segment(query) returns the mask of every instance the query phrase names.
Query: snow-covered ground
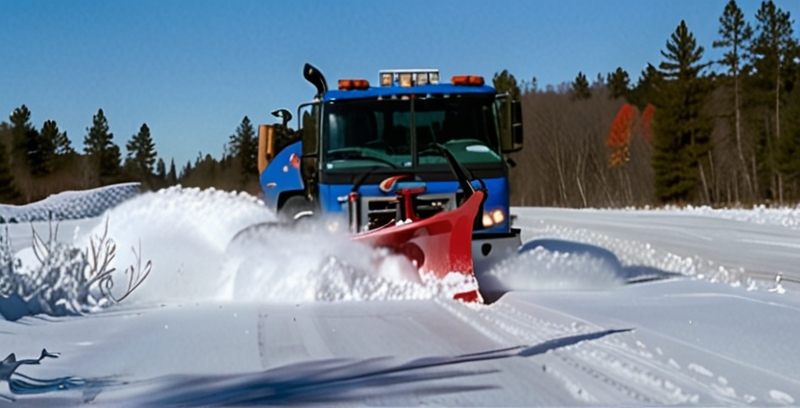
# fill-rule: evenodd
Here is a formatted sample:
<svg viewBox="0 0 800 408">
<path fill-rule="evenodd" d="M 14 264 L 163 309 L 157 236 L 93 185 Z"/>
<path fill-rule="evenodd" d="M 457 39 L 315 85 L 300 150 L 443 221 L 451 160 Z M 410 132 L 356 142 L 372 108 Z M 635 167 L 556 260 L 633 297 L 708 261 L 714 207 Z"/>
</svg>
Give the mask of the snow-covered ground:
<svg viewBox="0 0 800 408">
<path fill-rule="evenodd" d="M 411 278 L 404 260 L 350 242 L 341 235 L 314 230 L 267 234 L 251 245 L 228 247 L 230 240 L 245 226 L 274 219 L 270 212 L 252 197 L 216 191 L 174 188 L 131 198 L 98 217 L 60 222 L 57 242 L 84 251 L 105 230 L 116 246 L 114 289 L 118 295 L 127 282 L 126 268 L 141 259 L 152 261 L 152 271 L 143 284 L 119 304 L 79 304 L 63 316 L 37 315 L 0 323 L 0 355 L 16 355 L 0 364 L 0 400 L 15 400 L 15 405 L 188 406 L 271 404 L 504 406 L 513 405 L 740 405 L 775 406 L 800 404 L 800 355 L 794 346 L 800 330 L 800 231 L 798 209 L 710 210 L 705 208 L 641 211 L 514 208 L 524 240 L 536 240 L 542 246 L 485 274 L 511 291 L 489 305 L 471 305 L 449 300 L 464 282 L 442 282 Z M 37 277 L 38 260 L 31 246 L 31 224 L 9 224 L 8 237 L 20 262 L 15 272 Z M 46 238 L 49 223 L 35 221 L 32 228 Z M 56 287 L 67 281 L 49 276 L 43 282 Z M 22 219 L 26 207 L 7 210 Z"/>
</svg>

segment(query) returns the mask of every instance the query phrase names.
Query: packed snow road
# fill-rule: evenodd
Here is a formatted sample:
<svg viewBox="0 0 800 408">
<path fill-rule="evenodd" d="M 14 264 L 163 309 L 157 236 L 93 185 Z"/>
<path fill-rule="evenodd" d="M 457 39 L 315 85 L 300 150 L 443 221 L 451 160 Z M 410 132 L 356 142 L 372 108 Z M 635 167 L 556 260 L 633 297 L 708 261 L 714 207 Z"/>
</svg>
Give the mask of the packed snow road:
<svg viewBox="0 0 800 408">
<path fill-rule="evenodd" d="M 0 352 L 15 353 L 15 363 L 8 359 L 0 365 L 0 398 L 22 406 L 98 404 L 120 406 L 197 406 L 287 403 L 361 405 L 539 406 L 570 405 L 796 405 L 800 399 L 800 356 L 794 345 L 800 329 L 800 298 L 793 284 L 753 279 L 752 275 L 797 277 L 799 236 L 795 211 L 755 210 L 749 212 L 560 210 L 531 208 L 515 208 L 525 239 L 566 239 L 564 248 L 594 247 L 615 253 L 618 264 L 597 263 L 590 254 L 536 250 L 525 258 L 500 266 L 491 274 L 516 288 L 489 305 L 471 305 L 450 300 L 448 284 L 409 280 L 399 260 L 322 235 L 276 237 L 246 257 L 228 252 L 227 243 L 241 227 L 272 218 L 270 214 L 250 198 L 218 192 L 173 189 L 130 199 L 100 218 L 87 219 L 61 229 L 59 240 L 81 247 L 108 222 L 108 233 L 118 247 L 117 268 L 121 270 L 135 260 L 132 247 L 154 263 L 152 274 L 127 300 L 113 306 L 88 308 L 76 316 L 28 316 L 12 322 L 0 319 Z M 35 260 L 24 244 L 13 243 L 19 257 L 29 266 Z M 12 225 L 8 234 L 13 240 L 30 233 L 30 225 Z M 625 284 L 643 273 L 665 279 Z M 59 357 L 39 357 L 43 348 Z M 33 225 L 40 233 L 46 231 L 46 223 Z"/>
<path fill-rule="evenodd" d="M 175 304 L 157 308 L 120 310 L 86 318 L 36 319 L 1 324 L 5 346 L 23 355 L 36 356 L 41 345 L 61 353 L 60 358 L 24 370 L 27 376 L 42 379 L 77 377 L 100 385 L 29 398 L 17 394 L 18 402 L 78 403 L 87 397 L 104 404 L 199 406 L 254 403 L 332 403 L 382 405 L 438 404 L 451 406 L 625 404 L 776 405 L 797 403 L 799 360 L 793 348 L 800 308 L 796 302 L 775 302 L 774 294 L 765 292 L 743 296 L 738 289 L 701 281 L 673 281 L 634 285 L 607 292 L 572 292 L 512 293 L 490 306 L 474 307 L 444 299 L 368 302 L 306 303 L 293 304 L 264 302 Z"/>
</svg>

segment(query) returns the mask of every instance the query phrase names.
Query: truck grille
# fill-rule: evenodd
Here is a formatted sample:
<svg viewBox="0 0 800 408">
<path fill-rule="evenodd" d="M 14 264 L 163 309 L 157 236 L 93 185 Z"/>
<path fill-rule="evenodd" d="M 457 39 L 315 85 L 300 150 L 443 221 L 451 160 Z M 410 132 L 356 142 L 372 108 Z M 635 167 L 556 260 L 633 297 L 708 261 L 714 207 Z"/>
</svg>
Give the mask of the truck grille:
<svg viewBox="0 0 800 408">
<path fill-rule="evenodd" d="M 375 229 L 391 223 L 397 222 L 400 218 L 400 214 L 401 210 L 399 200 L 394 197 L 361 197 L 361 219 L 359 220 L 360 230 L 365 231 Z M 454 210 L 457 206 L 457 199 L 460 194 L 448 193 L 443 194 L 423 194 L 419 195 L 414 198 L 414 205 L 417 215 L 421 218 L 428 218 L 440 212 Z"/>
<path fill-rule="evenodd" d="M 366 230 L 371 230 L 380 227 L 397 220 L 399 212 L 399 202 L 394 198 L 385 199 L 368 197 L 363 200 L 366 202 L 367 211 L 362 211 L 363 216 L 359 225 L 364 226 L 366 223 Z"/>
</svg>

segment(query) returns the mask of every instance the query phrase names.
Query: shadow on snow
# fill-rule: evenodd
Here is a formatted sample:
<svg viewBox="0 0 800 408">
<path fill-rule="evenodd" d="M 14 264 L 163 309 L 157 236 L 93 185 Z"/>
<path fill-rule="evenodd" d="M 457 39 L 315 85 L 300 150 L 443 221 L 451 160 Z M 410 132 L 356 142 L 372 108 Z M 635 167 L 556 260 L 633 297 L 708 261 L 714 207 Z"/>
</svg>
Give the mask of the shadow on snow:
<svg viewBox="0 0 800 408">
<path fill-rule="evenodd" d="M 17 372 L 18 368 L 23 365 L 38 365 L 46 358 L 58 358 L 58 354 L 51 353 L 43 349 L 38 359 L 29 359 L 17 360 L 14 353 L 9 354 L 0 364 L 0 382 L 7 382 L 10 392 L 15 395 L 22 395 L 43 394 L 55 391 L 76 390 L 82 390 L 82 402 L 90 402 L 99 394 L 103 387 L 110 385 L 111 381 L 103 380 L 87 380 L 76 377 L 61 377 L 49 379 L 41 379 L 28 376 Z M 0 400 L 13 402 L 17 399 L 13 397 L 0 394 Z"/>
<path fill-rule="evenodd" d="M 399 365 L 390 365 L 391 358 L 377 358 L 355 361 L 336 359 L 294 364 L 256 373 L 208 376 L 172 376 L 159 378 L 149 381 L 159 385 L 138 400 L 131 401 L 134 405 L 159 406 L 255 405 L 301 403 L 350 403 L 378 397 L 382 399 L 407 396 L 410 391 L 416 396 L 465 392 L 499 388 L 490 384 L 474 385 L 470 384 L 452 385 L 436 384 L 432 381 L 479 376 L 496 372 L 496 369 L 469 370 L 455 368 L 467 363 L 521 357 L 529 357 L 618 333 L 628 332 L 634 329 L 602 331 L 558 338 L 532 346 L 520 346 L 465 355 L 421 358 Z M 417 384 L 412 390 L 401 386 Z M 398 386 L 394 390 L 386 389 L 393 386 Z"/>
</svg>

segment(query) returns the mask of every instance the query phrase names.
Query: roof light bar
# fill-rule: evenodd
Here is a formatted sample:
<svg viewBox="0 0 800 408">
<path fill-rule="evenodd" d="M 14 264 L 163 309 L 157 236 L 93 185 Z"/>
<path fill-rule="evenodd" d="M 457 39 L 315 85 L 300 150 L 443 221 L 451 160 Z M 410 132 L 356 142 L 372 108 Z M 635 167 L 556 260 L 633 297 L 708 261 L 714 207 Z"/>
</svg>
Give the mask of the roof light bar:
<svg viewBox="0 0 800 408">
<path fill-rule="evenodd" d="M 408 87 L 420 85 L 438 84 L 440 78 L 438 69 L 395 69 L 393 70 L 383 70 L 379 71 L 380 82 L 381 86 L 395 86 Z"/>
<path fill-rule="evenodd" d="M 410 73 L 400 73 L 399 76 L 399 85 L 402 87 L 411 87 L 413 82 L 412 74 Z"/>
</svg>

